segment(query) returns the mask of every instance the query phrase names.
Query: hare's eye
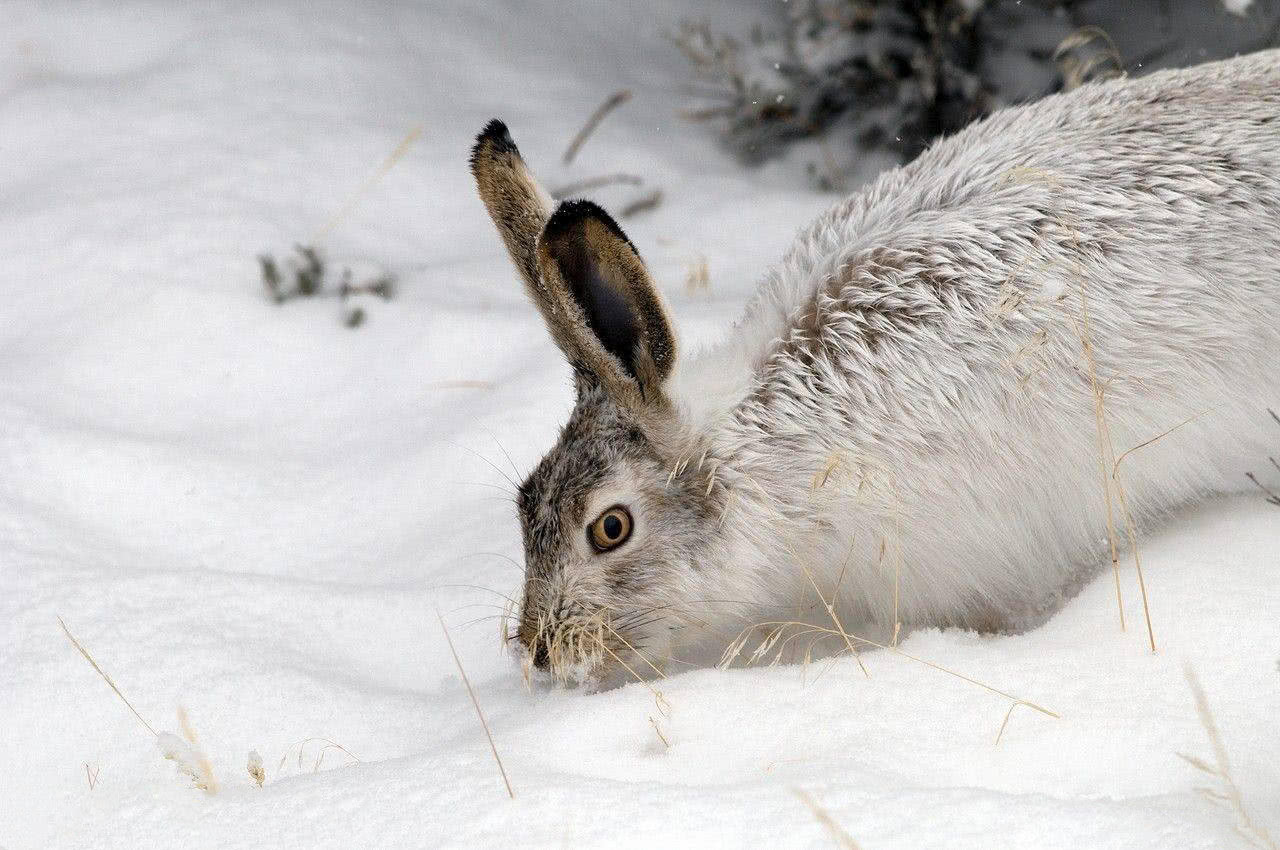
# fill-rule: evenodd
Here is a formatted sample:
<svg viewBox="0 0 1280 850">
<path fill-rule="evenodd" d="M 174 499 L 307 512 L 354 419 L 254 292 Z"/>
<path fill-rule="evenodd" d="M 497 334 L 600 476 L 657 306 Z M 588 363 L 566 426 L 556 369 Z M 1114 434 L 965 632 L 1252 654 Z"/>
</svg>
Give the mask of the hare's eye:
<svg viewBox="0 0 1280 850">
<path fill-rule="evenodd" d="M 626 541 L 632 531 L 632 518 L 626 509 L 621 506 L 615 506 L 603 512 L 589 527 L 589 539 L 595 549 L 601 552 L 615 548 Z"/>
</svg>

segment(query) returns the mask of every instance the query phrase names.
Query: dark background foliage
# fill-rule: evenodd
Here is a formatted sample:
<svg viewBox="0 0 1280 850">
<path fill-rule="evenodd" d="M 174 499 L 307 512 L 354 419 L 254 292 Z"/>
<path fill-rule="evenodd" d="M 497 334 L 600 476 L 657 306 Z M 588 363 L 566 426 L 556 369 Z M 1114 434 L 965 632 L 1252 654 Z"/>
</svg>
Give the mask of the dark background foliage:
<svg viewBox="0 0 1280 850">
<path fill-rule="evenodd" d="M 697 70 L 701 102 L 687 112 L 693 117 L 717 121 L 725 144 L 746 163 L 757 164 L 781 153 L 795 140 L 823 136 L 831 146 L 828 161 L 846 161 L 850 154 L 876 152 L 909 161 L 939 135 L 951 133 L 1000 106 L 1021 102 L 1095 79 L 1192 64 L 1280 44 L 1280 0 L 1255 0 L 1244 8 L 1214 0 L 851 0 L 793 0 L 774 20 L 762 20 L 745 36 L 721 30 L 715 22 L 684 22 L 673 37 Z M 817 168 L 820 181 L 832 176 Z"/>
</svg>

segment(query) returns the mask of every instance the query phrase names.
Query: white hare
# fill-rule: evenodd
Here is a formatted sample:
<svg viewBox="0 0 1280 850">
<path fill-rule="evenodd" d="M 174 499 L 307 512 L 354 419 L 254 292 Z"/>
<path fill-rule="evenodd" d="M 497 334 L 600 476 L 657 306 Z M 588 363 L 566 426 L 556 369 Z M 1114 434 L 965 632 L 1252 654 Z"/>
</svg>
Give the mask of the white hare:
<svg viewBox="0 0 1280 850">
<path fill-rule="evenodd" d="M 582 200 L 553 205 L 526 169 L 505 127 L 495 120 L 480 134 L 470 160 L 479 191 L 538 309 L 576 374 L 577 403 L 557 443 L 518 490 L 527 571 L 517 637 L 537 665 L 561 676 L 596 677 L 623 660 L 656 663 L 681 645 L 731 637 L 754 621 L 810 616 L 821 591 L 851 621 L 887 628 L 944 625 L 990 630 L 1024 628 L 1037 622 L 1107 560 L 1109 445 L 1116 454 L 1191 420 L 1125 459 L 1121 472 L 1128 508 L 1141 523 L 1210 492 L 1241 488 L 1245 463 L 1265 458 L 1280 436 L 1266 409 L 1280 404 L 1280 50 L 1097 85 L 995 113 L 875 181 L 803 229 L 781 264 L 767 272 L 745 314 L 719 346 L 691 357 L 678 348 L 664 302 L 635 248 L 603 209 Z"/>
</svg>

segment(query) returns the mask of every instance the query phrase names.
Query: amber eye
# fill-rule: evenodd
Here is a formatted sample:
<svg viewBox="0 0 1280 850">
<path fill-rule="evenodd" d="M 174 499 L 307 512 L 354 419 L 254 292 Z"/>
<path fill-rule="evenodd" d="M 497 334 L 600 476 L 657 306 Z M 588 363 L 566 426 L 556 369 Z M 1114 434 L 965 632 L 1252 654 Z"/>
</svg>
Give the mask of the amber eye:
<svg viewBox="0 0 1280 850">
<path fill-rule="evenodd" d="M 632 530 L 632 518 L 626 509 L 620 506 L 614 506 L 601 514 L 588 528 L 590 541 L 597 551 L 606 551 L 614 548 L 626 541 Z"/>
</svg>

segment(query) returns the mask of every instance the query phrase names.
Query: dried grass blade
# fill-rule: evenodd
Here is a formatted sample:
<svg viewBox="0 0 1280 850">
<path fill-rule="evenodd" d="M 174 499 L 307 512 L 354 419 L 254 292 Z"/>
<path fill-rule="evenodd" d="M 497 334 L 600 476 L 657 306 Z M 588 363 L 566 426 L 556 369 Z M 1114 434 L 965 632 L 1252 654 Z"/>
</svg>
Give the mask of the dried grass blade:
<svg viewBox="0 0 1280 850">
<path fill-rule="evenodd" d="M 632 97 L 632 91 L 624 89 L 616 92 L 609 96 L 591 115 L 584 126 L 573 138 L 562 157 L 563 164 L 567 165 L 571 163 L 581 147 L 600 123 L 611 111 L 625 103 Z"/>
<path fill-rule="evenodd" d="M 452 640 L 449 631 L 441 614 L 437 611 L 437 616 L 452 655 L 484 731 L 510 799 L 514 799 L 514 792 L 485 718 Z"/>
<path fill-rule="evenodd" d="M 158 736 L 152 726 L 144 719 L 111 678 L 98 664 L 79 641 L 71 634 L 64 620 L 59 615 L 58 620 L 62 629 L 73 645 L 110 687 L 134 715 L 153 736 Z"/>
<path fill-rule="evenodd" d="M 314 245 L 321 243 L 374 185 L 394 167 L 424 131 L 420 124 L 412 128 L 374 173 L 369 176 L 347 199 L 339 209 L 317 233 L 312 241 Z"/>
<path fill-rule="evenodd" d="M 818 821 L 826 828 L 838 845 L 846 850 L 860 850 L 860 845 L 835 820 L 826 809 L 819 804 L 807 793 L 799 788 L 791 788 L 792 792 L 811 812 Z"/>
</svg>

